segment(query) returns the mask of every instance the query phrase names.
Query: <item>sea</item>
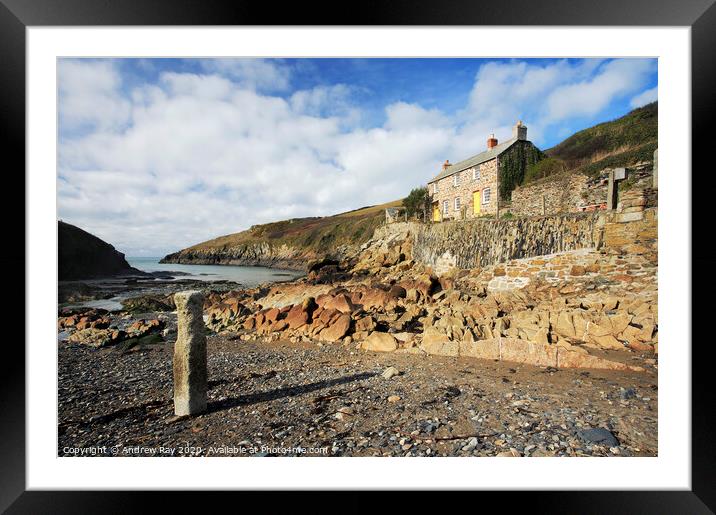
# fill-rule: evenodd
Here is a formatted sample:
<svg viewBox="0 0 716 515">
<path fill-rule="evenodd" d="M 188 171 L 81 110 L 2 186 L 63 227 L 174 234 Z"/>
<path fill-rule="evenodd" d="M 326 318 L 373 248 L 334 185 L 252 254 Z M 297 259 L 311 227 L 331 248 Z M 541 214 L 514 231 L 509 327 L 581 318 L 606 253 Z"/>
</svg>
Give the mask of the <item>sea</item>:
<svg viewBox="0 0 716 515">
<path fill-rule="evenodd" d="M 180 278 L 196 279 L 207 281 L 225 280 L 238 283 L 245 287 L 253 287 L 263 283 L 292 280 L 305 274 L 299 271 L 255 266 L 221 265 L 201 265 L 160 263 L 160 257 L 126 257 L 127 262 L 133 267 L 146 272 L 181 272 Z"/>
<path fill-rule="evenodd" d="M 227 281 L 237 283 L 242 288 L 250 288 L 262 284 L 292 280 L 304 275 L 304 272 L 283 269 L 254 266 L 218 265 L 161 264 L 160 257 L 126 257 L 127 262 L 134 268 L 147 272 L 174 272 L 179 273 L 173 278 L 177 280 L 191 279 L 209 282 L 216 281 Z M 149 282 L 141 292 L 136 290 L 122 293 L 111 298 L 90 300 L 66 305 L 70 307 L 84 307 L 101 308 L 109 310 L 121 310 L 121 301 L 128 297 L 140 295 L 144 293 L 161 293 L 167 291 L 167 286 L 155 285 Z"/>
</svg>

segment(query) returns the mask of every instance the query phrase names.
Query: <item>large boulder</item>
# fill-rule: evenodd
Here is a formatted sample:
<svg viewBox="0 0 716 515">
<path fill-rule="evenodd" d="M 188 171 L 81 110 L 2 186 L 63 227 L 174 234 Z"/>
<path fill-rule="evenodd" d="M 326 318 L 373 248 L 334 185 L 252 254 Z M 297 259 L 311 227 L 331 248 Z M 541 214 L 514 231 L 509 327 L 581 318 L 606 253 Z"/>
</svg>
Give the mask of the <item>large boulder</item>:
<svg viewBox="0 0 716 515">
<path fill-rule="evenodd" d="M 331 324 L 331 325 L 324 329 L 319 334 L 319 339 L 331 342 L 336 342 L 346 336 L 351 326 L 351 319 L 350 315 L 344 313 L 337 317 Z"/>
<path fill-rule="evenodd" d="M 117 343 L 123 339 L 125 335 L 123 331 L 121 331 L 110 329 L 102 329 L 89 328 L 77 331 L 76 331 L 67 338 L 71 343 L 75 343 L 95 347 L 102 347 Z"/>
<path fill-rule="evenodd" d="M 361 348 L 365 350 L 380 352 L 390 352 L 395 351 L 398 347 L 397 341 L 391 334 L 382 332 L 374 331 L 361 343 Z"/>
</svg>

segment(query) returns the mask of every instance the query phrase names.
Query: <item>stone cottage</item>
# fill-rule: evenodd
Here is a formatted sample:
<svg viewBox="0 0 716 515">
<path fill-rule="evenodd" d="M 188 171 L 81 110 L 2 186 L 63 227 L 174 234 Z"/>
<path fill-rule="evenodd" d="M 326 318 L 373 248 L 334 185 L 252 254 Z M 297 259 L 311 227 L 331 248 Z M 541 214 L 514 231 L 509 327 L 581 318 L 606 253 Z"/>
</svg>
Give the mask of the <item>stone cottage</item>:
<svg viewBox="0 0 716 515">
<path fill-rule="evenodd" d="M 443 165 L 442 171 L 428 183 L 428 193 L 431 199 L 431 217 L 433 221 L 468 218 L 498 213 L 500 197 L 508 199 L 511 192 L 522 180 L 526 167 L 545 156 L 533 143 L 527 140 L 527 128 L 520 120 L 513 128 L 512 138 L 500 144 L 493 134 L 487 139 L 487 149 L 476 155 L 452 165 L 447 160 Z"/>
</svg>

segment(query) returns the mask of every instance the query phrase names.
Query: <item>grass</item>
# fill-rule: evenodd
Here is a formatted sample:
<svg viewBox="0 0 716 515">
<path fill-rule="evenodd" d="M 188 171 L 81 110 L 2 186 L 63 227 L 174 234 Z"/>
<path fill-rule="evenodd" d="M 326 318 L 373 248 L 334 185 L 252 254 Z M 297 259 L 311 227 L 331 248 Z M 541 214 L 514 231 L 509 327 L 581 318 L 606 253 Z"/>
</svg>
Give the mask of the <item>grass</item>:
<svg viewBox="0 0 716 515">
<path fill-rule="evenodd" d="M 544 180 L 552 180 L 565 173 L 582 173 L 593 177 L 606 168 L 625 167 L 653 160 L 653 152 L 658 146 L 658 103 L 654 102 L 634 110 L 622 117 L 578 132 L 544 152 L 550 157 L 527 169 L 523 185 Z"/>
<path fill-rule="evenodd" d="M 268 243 L 272 245 L 284 245 L 314 250 L 319 253 L 327 252 L 338 246 L 359 244 L 369 239 L 376 228 L 382 224 L 385 219 L 385 208 L 401 206 L 402 199 L 381 205 L 369 206 L 327 217 L 314 217 L 291 219 L 253 226 L 248 230 L 220 237 L 197 244 L 186 250 L 194 250 L 229 248 L 247 244 Z"/>
</svg>

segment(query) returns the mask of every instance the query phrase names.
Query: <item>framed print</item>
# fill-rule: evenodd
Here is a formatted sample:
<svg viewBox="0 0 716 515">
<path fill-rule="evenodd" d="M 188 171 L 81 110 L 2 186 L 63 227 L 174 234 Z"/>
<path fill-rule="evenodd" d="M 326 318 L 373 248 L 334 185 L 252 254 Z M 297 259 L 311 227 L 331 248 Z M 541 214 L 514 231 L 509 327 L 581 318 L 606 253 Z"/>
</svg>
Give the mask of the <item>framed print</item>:
<svg viewBox="0 0 716 515">
<path fill-rule="evenodd" d="M 697 331 L 706 326 L 708 301 L 692 295 L 710 291 L 710 254 L 695 248 L 694 225 L 707 221 L 710 185 L 706 158 L 711 125 L 716 10 L 710 2 L 601 5 L 502 3 L 499 7 L 460 2 L 437 8 L 382 3 L 350 20 L 327 19 L 320 25 L 290 8 L 270 15 L 252 4 L 220 5 L 123 2 L 99 5 L 78 0 L 67 4 L 2 2 L 2 110 L 8 151 L 25 171 L 25 225 L 11 222 L 25 253 L 5 261 L 25 271 L 25 347 L 7 344 L 3 370 L 2 505 L 9 513 L 101 510 L 133 501 L 131 490 L 519 490 L 539 509 L 559 512 L 628 510 L 709 513 L 714 504 L 709 389 L 695 386 L 710 362 Z"/>
</svg>

